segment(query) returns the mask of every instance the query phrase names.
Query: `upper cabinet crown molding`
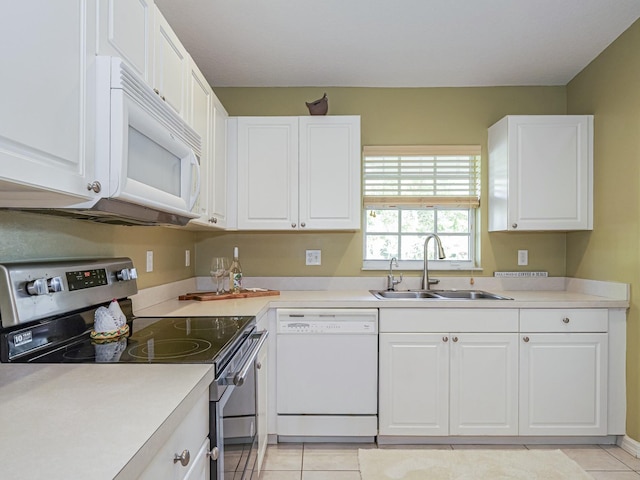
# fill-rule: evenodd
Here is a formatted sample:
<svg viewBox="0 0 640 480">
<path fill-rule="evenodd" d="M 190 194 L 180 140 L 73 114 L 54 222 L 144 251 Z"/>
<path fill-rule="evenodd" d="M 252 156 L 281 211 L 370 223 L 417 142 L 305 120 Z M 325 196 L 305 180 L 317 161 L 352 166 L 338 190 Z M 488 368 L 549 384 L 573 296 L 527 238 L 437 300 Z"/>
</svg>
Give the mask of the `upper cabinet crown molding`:
<svg viewBox="0 0 640 480">
<path fill-rule="evenodd" d="M 489 128 L 488 137 L 489 165 L 489 231 L 564 231 L 593 229 L 593 115 L 513 115 L 505 117 Z"/>
<path fill-rule="evenodd" d="M 360 116 L 319 116 L 315 117 L 238 117 L 237 152 L 238 230 L 356 230 L 360 228 Z"/>
</svg>

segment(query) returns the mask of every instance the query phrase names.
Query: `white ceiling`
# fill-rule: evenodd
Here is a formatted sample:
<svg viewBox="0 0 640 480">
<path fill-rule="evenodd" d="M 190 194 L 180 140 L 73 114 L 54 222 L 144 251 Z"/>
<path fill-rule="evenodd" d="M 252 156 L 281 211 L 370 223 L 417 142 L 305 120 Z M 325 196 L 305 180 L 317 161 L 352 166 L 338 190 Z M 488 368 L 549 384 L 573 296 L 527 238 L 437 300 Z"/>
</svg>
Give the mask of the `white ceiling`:
<svg viewBox="0 0 640 480">
<path fill-rule="evenodd" d="M 154 0 L 210 83 L 214 86 L 332 86 L 403 87 L 540 85 L 565 85 L 640 16 L 640 0 Z"/>
</svg>

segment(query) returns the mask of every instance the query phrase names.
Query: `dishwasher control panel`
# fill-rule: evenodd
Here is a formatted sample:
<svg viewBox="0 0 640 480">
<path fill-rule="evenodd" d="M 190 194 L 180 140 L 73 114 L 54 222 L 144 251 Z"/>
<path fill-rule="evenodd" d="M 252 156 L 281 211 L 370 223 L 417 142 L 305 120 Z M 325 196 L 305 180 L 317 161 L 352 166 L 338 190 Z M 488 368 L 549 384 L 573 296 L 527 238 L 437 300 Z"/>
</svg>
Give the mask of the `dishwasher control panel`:
<svg viewBox="0 0 640 480">
<path fill-rule="evenodd" d="M 377 309 L 278 309 L 277 333 L 285 334 L 377 334 L 378 326 L 378 314 Z"/>
<path fill-rule="evenodd" d="M 300 321 L 290 320 L 279 322 L 279 333 L 337 333 L 377 333 L 375 322 L 359 321 Z"/>
</svg>

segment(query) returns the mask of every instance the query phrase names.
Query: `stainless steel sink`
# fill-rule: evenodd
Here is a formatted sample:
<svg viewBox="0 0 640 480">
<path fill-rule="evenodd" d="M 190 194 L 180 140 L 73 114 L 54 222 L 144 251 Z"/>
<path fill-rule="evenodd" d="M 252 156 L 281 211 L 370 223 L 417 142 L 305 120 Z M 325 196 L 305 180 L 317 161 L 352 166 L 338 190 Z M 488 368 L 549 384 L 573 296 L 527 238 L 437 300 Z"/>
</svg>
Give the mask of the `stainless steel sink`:
<svg viewBox="0 0 640 480">
<path fill-rule="evenodd" d="M 380 299 L 412 299 L 441 300 L 514 300 L 511 298 L 480 290 L 430 290 L 400 291 L 378 290 L 369 291 L 376 297 Z"/>
<path fill-rule="evenodd" d="M 457 299 L 480 300 L 484 299 L 495 300 L 513 300 L 512 298 L 508 297 L 501 296 L 496 294 L 484 291 L 478 290 L 438 290 L 433 292 L 434 294 L 443 298 L 450 299 Z"/>
<path fill-rule="evenodd" d="M 373 291 L 372 289 L 371 293 L 375 296 L 382 299 L 419 299 L 440 298 L 432 293 L 425 291 L 387 291 L 389 290 Z"/>
</svg>

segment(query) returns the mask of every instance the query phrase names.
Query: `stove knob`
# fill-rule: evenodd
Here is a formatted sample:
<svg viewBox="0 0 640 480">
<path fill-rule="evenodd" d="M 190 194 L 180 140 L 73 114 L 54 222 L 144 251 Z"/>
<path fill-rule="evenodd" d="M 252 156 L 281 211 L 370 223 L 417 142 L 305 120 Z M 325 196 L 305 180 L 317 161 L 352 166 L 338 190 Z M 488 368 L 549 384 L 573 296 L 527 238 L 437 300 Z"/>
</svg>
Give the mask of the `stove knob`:
<svg viewBox="0 0 640 480">
<path fill-rule="evenodd" d="M 63 287 L 62 278 L 60 277 L 53 277 L 47 280 L 48 293 L 49 292 L 54 293 L 63 291 Z"/>
<path fill-rule="evenodd" d="M 40 295 L 44 295 L 49 293 L 49 291 L 46 278 L 42 278 L 27 282 L 25 287 L 26 291 L 29 295 L 35 296 Z"/>
<path fill-rule="evenodd" d="M 126 281 L 134 279 L 137 279 L 137 270 L 134 268 L 127 268 L 120 270 L 116 275 L 117 279 L 121 281 Z"/>
</svg>

